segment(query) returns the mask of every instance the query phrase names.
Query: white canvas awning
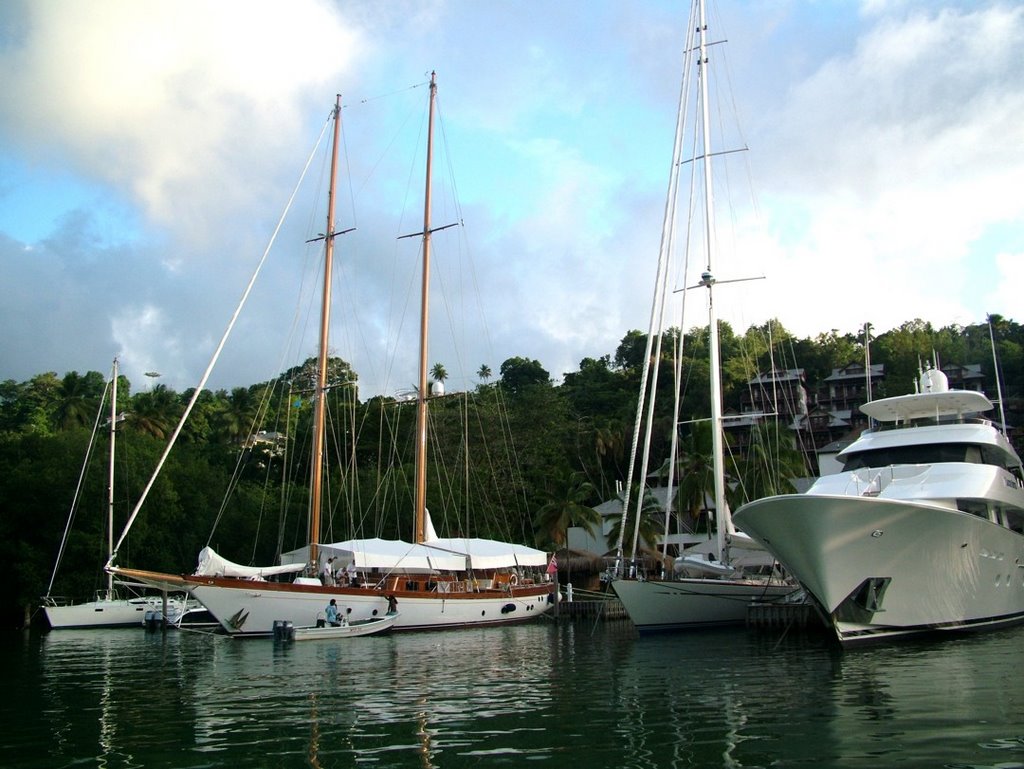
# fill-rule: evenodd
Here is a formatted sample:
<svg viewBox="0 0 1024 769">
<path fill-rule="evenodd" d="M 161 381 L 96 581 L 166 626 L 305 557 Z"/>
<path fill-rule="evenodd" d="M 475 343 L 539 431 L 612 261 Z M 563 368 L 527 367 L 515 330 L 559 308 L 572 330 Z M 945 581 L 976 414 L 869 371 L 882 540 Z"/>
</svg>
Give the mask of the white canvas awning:
<svg viewBox="0 0 1024 769">
<path fill-rule="evenodd" d="M 206 547 L 199 553 L 198 564 L 194 575 L 201 576 L 222 576 L 257 579 L 273 575 L 298 572 L 304 568 L 304 562 L 262 567 L 246 566 L 234 563 L 219 555 L 211 547 Z"/>
<path fill-rule="evenodd" d="M 465 555 L 472 569 L 491 569 L 536 566 L 546 566 L 548 559 L 546 552 L 522 545 L 487 539 L 471 538 L 439 538 L 430 540 L 425 543 L 428 547 Z"/>
<path fill-rule="evenodd" d="M 466 555 L 398 540 L 372 538 L 322 544 L 318 547 L 321 558 L 333 557 L 340 560 L 339 569 L 353 561 L 358 569 L 376 568 L 390 571 L 394 570 L 412 572 L 451 571 L 465 571 L 467 567 Z M 297 562 L 305 565 L 309 558 L 309 548 L 305 547 L 282 555 L 282 562 Z"/>
</svg>

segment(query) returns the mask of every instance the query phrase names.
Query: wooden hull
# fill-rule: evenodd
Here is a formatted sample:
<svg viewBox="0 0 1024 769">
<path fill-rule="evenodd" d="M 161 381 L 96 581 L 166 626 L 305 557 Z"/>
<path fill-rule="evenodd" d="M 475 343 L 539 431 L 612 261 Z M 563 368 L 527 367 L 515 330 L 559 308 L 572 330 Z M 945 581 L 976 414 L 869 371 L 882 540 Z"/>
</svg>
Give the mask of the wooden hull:
<svg viewBox="0 0 1024 769">
<path fill-rule="evenodd" d="M 544 585 L 466 593 L 447 593 L 399 590 L 387 591 L 377 588 L 349 588 L 253 582 L 228 578 L 196 578 L 189 581 L 191 593 L 205 605 L 218 620 L 226 632 L 237 635 L 263 635 L 272 633 L 274 621 L 291 621 L 297 626 L 311 625 L 333 597 L 342 611 L 353 622 L 385 615 L 389 609 L 388 595 L 395 597 L 400 616 L 394 626 L 395 631 L 436 629 L 501 624 L 528 620 L 547 612 L 553 605 L 553 585 Z"/>
<path fill-rule="evenodd" d="M 389 612 L 389 596 L 395 599 L 400 616 L 392 628 L 396 631 L 441 629 L 504 624 L 526 621 L 546 613 L 554 607 L 555 585 L 549 582 L 467 590 L 465 581 L 418 582 L 419 589 L 406 589 L 406 578 L 392 577 L 386 585 L 367 587 L 338 587 L 220 577 L 181 576 L 121 569 L 116 572 L 126 578 L 157 585 L 179 584 L 209 609 L 225 631 L 233 635 L 272 635 L 275 621 L 287 621 L 298 627 L 312 626 L 333 597 L 342 612 L 352 622 L 382 617 Z"/>
</svg>

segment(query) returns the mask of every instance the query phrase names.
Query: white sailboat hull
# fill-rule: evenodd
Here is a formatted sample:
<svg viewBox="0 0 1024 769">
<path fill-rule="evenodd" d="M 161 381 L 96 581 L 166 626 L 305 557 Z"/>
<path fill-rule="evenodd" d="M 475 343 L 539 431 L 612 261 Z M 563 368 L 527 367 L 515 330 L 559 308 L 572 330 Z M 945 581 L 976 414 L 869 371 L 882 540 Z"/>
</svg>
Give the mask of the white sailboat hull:
<svg viewBox="0 0 1024 769">
<path fill-rule="evenodd" d="M 863 496 L 787 495 L 754 501 L 736 513 L 737 521 L 748 533 L 762 541 L 815 598 L 830 617 L 838 639 L 844 643 L 941 630 L 977 629 L 1024 622 L 1024 535 L 986 519 L 936 503 Z"/>
<path fill-rule="evenodd" d="M 794 592 L 794 585 L 753 580 L 701 579 L 658 580 L 622 580 L 612 581 L 612 587 L 639 633 L 696 629 L 743 624 L 747 621 L 747 608 L 752 601 L 780 598 Z"/>
<path fill-rule="evenodd" d="M 102 599 L 74 605 L 44 605 L 43 610 L 51 629 L 84 628 L 140 627 L 147 611 L 163 610 L 163 599 L 157 596 L 126 599 Z"/>
<path fill-rule="evenodd" d="M 290 621 L 297 627 L 313 625 L 333 597 L 342 612 L 352 622 L 384 616 L 388 610 L 388 595 L 395 595 L 399 615 L 393 627 L 394 631 L 437 629 L 512 623 L 532 619 L 549 611 L 553 605 L 548 596 L 552 594 L 552 586 L 534 586 L 512 589 L 508 592 L 407 594 L 397 591 L 393 593 L 371 588 L 336 588 L 285 583 L 265 583 L 220 578 L 188 581 L 191 594 L 205 605 L 217 619 L 225 631 L 233 635 L 270 635 L 276 621 Z"/>
</svg>

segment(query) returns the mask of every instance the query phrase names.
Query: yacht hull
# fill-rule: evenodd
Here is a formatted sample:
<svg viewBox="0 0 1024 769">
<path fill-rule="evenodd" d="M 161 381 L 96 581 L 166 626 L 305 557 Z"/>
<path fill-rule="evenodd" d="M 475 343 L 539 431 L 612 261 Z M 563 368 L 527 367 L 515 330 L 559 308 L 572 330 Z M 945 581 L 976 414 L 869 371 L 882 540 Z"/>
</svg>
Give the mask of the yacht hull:
<svg viewBox="0 0 1024 769">
<path fill-rule="evenodd" d="M 654 632 L 688 630 L 742 624 L 746 623 L 748 607 L 752 601 L 777 599 L 794 592 L 796 588 L 792 585 L 752 580 L 703 579 L 655 580 L 632 580 L 620 579 L 612 582 L 612 587 L 638 631 L 643 634 Z"/>
<path fill-rule="evenodd" d="M 514 623 L 532 619 L 545 613 L 553 607 L 553 585 L 545 584 L 469 593 L 450 593 L 333 587 L 287 583 L 257 582 L 227 578 L 185 578 L 191 594 L 206 606 L 227 633 L 234 635 L 267 635 L 273 633 L 274 621 L 290 621 L 297 627 L 312 625 L 333 597 L 341 611 L 352 622 L 385 616 L 389 609 L 388 595 L 395 599 L 399 615 L 393 627 L 394 631 L 441 629 Z"/>
<path fill-rule="evenodd" d="M 147 611 L 162 610 L 164 602 L 160 596 L 125 599 L 99 600 L 73 605 L 44 605 L 43 610 L 51 629 L 133 627 L 140 627 Z"/>
<path fill-rule="evenodd" d="M 772 551 L 784 567 L 809 591 L 830 619 L 839 641 L 843 644 L 945 630 L 973 630 L 1024 622 L 1024 536 L 987 519 L 938 504 L 864 496 L 807 495 L 777 496 L 749 503 L 734 514 L 737 525 Z"/>
</svg>

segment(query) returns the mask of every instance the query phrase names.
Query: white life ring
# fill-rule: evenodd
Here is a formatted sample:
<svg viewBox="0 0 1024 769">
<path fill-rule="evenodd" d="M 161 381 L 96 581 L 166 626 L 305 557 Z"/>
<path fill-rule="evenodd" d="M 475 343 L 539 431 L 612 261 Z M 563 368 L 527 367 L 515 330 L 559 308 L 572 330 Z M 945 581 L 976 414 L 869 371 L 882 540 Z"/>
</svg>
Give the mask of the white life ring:
<svg viewBox="0 0 1024 769">
<path fill-rule="evenodd" d="M 516 586 L 518 583 L 518 575 L 514 573 L 510 575 L 508 582 L 509 586 L 512 587 Z"/>
</svg>

